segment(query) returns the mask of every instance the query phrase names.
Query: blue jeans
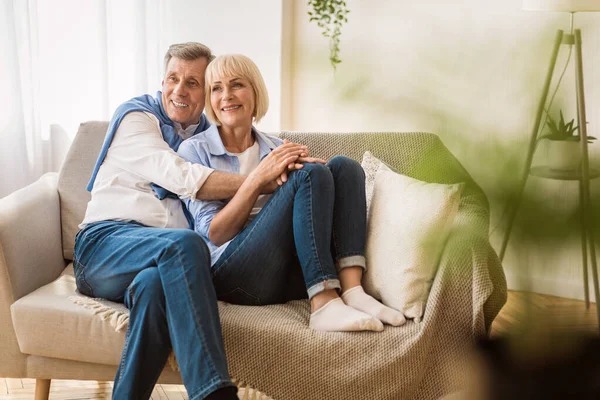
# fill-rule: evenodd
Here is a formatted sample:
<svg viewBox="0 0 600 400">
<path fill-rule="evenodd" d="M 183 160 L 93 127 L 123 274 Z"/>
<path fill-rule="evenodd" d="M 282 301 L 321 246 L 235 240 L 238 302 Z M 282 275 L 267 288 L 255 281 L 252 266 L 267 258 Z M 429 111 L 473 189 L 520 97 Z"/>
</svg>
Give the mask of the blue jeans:
<svg viewBox="0 0 600 400">
<path fill-rule="evenodd" d="M 74 268 L 78 290 L 87 296 L 104 298 L 118 302 L 124 302 L 130 311 L 130 318 L 121 360 L 114 383 L 113 399 L 148 399 L 172 348 L 178 361 L 183 382 L 191 399 L 202 399 L 220 388 L 234 386 L 229 378 L 215 292 L 210 276 L 210 254 L 204 241 L 192 230 L 150 228 L 134 222 L 105 221 L 90 224 L 76 236 Z"/>
<path fill-rule="evenodd" d="M 366 210 L 364 171 L 358 163 L 346 157 L 336 156 L 325 165 L 319 164 L 305 164 L 304 168 L 290 172 L 287 183 L 277 189 L 255 219 L 231 241 L 212 268 L 213 280 L 219 300 L 236 304 L 259 305 L 279 303 L 301 298 L 311 297 L 327 289 L 340 289 L 338 270 L 345 267 L 358 266 L 365 268 Z"/>
</svg>

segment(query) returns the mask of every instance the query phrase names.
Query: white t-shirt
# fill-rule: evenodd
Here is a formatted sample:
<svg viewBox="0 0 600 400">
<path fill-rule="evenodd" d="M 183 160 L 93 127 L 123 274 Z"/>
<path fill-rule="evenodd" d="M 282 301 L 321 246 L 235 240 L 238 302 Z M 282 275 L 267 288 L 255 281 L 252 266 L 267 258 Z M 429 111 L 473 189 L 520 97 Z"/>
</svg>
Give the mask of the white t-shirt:
<svg viewBox="0 0 600 400">
<path fill-rule="evenodd" d="M 189 224 L 183 212 L 183 205 L 179 199 L 167 198 L 159 200 L 151 186 L 154 183 L 184 198 L 195 198 L 198 190 L 214 170 L 203 165 L 186 162 L 163 140 L 159 122 L 154 115 L 144 112 L 130 112 L 124 117 L 115 134 L 110 147 L 96 177 L 84 219 L 79 226 L 82 230 L 89 223 L 105 220 L 133 220 L 152 227 L 169 228 L 188 228 Z M 192 135 L 198 125 L 191 126 L 184 130 L 176 125 L 179 134 L 184 139 Z"/>
<path fill-rule="evenodd" d="M 230 153 L 233 155 L 237 156 L 239 161 L 239 175 L 247 175 L 255 169 L 260 164 L 260 148 L 257 140 L 255 140 L 253 145 L 241 153 Z M 255 217 L 262 209 L 270 197 L 270 195 L 259 195 L 248 218 L 246 225 L 255 218 Z"/>
</svg>

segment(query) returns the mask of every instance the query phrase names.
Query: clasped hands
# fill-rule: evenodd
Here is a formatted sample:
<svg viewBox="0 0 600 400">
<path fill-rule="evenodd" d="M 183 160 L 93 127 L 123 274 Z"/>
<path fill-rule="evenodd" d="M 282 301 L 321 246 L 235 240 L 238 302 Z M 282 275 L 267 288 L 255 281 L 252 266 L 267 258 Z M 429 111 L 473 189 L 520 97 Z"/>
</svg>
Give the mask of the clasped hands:
<svg viewBox="0 0 600 400">
<path fill-rule="evenodd" d="M 263 189 L 263 193 L 271 193 L 288 180 L 288 173 L 293 170 L 303 169 L 304 163 L 317 163 L 326 164 L 325 160 L 318 158 L 310 157 L 309 151 L 307 146 L 284 140 L 285 143 L 276 148 L 263 159 L 258 166 L 252 173 L 264 184 Z"/>
</svg>

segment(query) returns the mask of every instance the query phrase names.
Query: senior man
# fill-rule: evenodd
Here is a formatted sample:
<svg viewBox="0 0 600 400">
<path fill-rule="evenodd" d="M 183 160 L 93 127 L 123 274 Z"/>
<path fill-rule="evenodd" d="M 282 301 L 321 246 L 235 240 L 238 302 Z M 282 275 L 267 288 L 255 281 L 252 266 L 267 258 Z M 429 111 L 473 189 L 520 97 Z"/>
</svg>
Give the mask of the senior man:
<svg viewBox="0 0 600 400">
<path fill-rule="evenodd" d="M 190 399 L 237 399 L 235 386 L 229 379 L 215 292 L 210 275 L 210 254 L 203 239 L 190 228 L 190 218 L 178 197 L 206 200 L 232 198 L 245 177 L 216 171 L 198 164 L 187 163 L 176 154 L 181 141 L 208 128 L 209 124 L 203 114 L 205 100 L 204 73 L 208 64 L 214 57 L 209 48 L 197 42 L 171 45 L 165 56 L 165 73 L 162 86 L 156 97 L 146 95 L 132 99 L 118 107 L 110 123 L 103 146 L 88 186 L 92 196 L 76 237 L 74 265 L 77 287 L 85 295 L 123 302 L 130 311 L 130 320 L 122 355 L 115 379 L 113 399 L 148 399 L 172 348 L 178 361 L 183 381 Z M 286 153 L 295 158 L 306 155 L 306 147 L 292 143 L 285 143 Z M 273 191 L 278 185 L 274 181 L 268 190 Z"/>
</svg>

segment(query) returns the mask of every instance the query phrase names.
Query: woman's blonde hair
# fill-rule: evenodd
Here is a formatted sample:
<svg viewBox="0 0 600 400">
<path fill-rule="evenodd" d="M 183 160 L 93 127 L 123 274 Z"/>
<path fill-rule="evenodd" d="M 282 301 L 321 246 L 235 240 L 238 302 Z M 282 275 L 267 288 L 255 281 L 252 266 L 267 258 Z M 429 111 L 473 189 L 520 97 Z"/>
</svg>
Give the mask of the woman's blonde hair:
<svg viewBox="0 0 600 400">
<path fill-rule="evenodd" d="M 222 124 L 217 117 L 211 104 L 212 83 L 217 79 L 224 76 L 239 77 L 248 80 L 254 92 L 255 98 L 255 108 L 252 114 L 255 122 L 259 122 L 264 116 L 268 109 L 269 102 L 267 90 L 262 76 L 256 64 L 249 57 L 239 54 L 227 54 L 215 58 L 207 67 L 205 77 L 206 95 L 205 112 L 209 120 L 219 126 Z"/>
</svg>

